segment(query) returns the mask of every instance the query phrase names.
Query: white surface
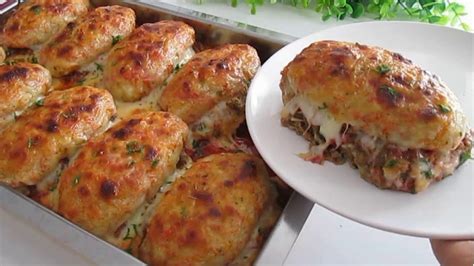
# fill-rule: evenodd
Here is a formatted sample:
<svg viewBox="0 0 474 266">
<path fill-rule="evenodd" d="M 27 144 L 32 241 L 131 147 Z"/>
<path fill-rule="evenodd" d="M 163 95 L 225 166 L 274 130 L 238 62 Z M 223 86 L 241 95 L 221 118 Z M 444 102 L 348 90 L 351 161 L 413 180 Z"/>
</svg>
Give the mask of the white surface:
<svg viewBox="0 0 474 266">
<path fill-rule="evenodd" d="M 93 265 L 90 261 L 66 247 L 61 245 L 43 233 L 39 231 L 32 225 L 21 220 L 0 208 L 0 265 L 5 266 L 24 265 Z"/>
<path fill-rule="evenodd" d="M 415 238 L 372 229 L 361 224 L 350 222 L 331 212 L 319 206 L 315 205 L 305 226 L 285 263 L 287 265 L 332 265 L 336 264 L 381 265 L 395 264 L 412 265 L 435 265 L 438 263 L 432 253 L 429 241 L 422 238 Z"/>
<path fill-rule="evenodd" d="M 296 265 L 309 264 L 348 264 L 359 263 L 381 265 L 399 262 L 394 256 L 406 257 L 400 250 L 408 251 L 405 262 L 413 264 L 425 262 L 436 266 L 436 261 L 432 255 L 427 240 L 410 237 L 405 237 L 383 232 L 360 225 L 330 212 L 315 205 L 315 210 L 305 225 L 301 236 L 297 241 L 293 250 L 288 259 L 288 263 Z M 24 224 L 21 220 L 11 216 L 0 209 L 0 265 L 91 265 L 88 261 L 65 247 L 58 244 L 28 224 Z M 340 22 L 332 20 L 326 23 L 321 22 L 319 15 L 310 10 L 302 10 L 298 11 L 277 5 L 258 7 L 258 15 L 253 16 L 249 14 L 248 6 L 242 3 L 237 9 L 230 7 L 229 3 L 206 1 L 205 5 L 197 5 L 194 0 L 165 0 L 164 2 L 175 4 L 195 10 L 276 31 L 300 37 L 316 31 L 351 22 L 351 20 Z M 469 14 L 473 14 L 466 20 L 474 27 L 474 0 L 459 0 L 466 5 Z M 388 253 L 397 254 L 390 257 L 385 257 Z M 410 257 L 414 258 L 411 262 Z"/>
<path fill-rule="evenodd" d="M 317 33 L 296 41 L 280 50 L 265 63 L 252 81 L 247 98 L 246 110 L 247 122 L 250 133 L 259 152 L 275 173 L 301 194 L 323 206 L 342 215 L 368 225 L 394 232 L 419 236 L 455 239 L 474 238 L 473 212 L 474 208 L 474 183 L 472 177 L 474 165 L 471 160 L 455 171 L 453 176 L 431 186 L 426 190 L 415 195 L 379 189 L 360 178 L 359 173 L 347 164 L 340 166 L 327 162 L 323 166 L 302 160 L 297 154 L 307 152 L 309 143 L 292 130 L 281 126 L 280 115 L 283 105 L 279 85 L 282 69 L 298 54 L 311 43 L 318 40 L 335 40 L 356 42 L 382 47 L 400 53 L 425 69 L 440 76 L 458 97 L 470 124 L 474 126 L 473 51 L 474 34 L 444 27 L 408 22 L 368 22 L 341 26 Z"/>
</svg>

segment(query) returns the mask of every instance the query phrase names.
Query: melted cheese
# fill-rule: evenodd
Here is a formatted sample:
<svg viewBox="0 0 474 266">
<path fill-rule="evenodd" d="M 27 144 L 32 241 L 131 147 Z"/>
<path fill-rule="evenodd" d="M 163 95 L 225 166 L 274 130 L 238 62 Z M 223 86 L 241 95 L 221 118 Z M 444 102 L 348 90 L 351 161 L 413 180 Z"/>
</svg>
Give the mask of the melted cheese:
<svg viewBox="0 0 474 266">
<path fill-rule="evenodd" d="M 338 147 L 342 142 L 340 131 L 343 125 L 343 123 L 337 121 L 331 117 L 324 103 L 320 104 L 313 102 L 302 95 L 297 95 L 284 106 L 281 114 L 282 118 L 287 118 L 295 113 L 299 108 L 309 123 L 314 126 L 320 126 L 319 133 L 325 138 L 326 142 L 316 146 L 312 146 L 310 149 L 310 156 L 322 156 L 323 152 L 330 144 L 335 143 Z M 304 156 L 310 158 L 306 155 Z"/>
<path fill-rule="evenodd" d="M 151 219 L 154 212 L 161 200 L 164 194 L 170 189 L 172 184 L 186 172 L 186 170 L 190 168 L 192 159 L 185 155 L 181 155 L 186 157 L 186 163 L 182 168 L 178 169 L 165 179 L 164 183 L 161 186 L 150 202 L 146 202 L 139 207 L 125 223 L 125 225 L 117 235 L 112 235 L 106 236 L 106 241 L 122 249 L 127 249 L 135 237 L 142 237 L 145 229 Z"/>
</svg>

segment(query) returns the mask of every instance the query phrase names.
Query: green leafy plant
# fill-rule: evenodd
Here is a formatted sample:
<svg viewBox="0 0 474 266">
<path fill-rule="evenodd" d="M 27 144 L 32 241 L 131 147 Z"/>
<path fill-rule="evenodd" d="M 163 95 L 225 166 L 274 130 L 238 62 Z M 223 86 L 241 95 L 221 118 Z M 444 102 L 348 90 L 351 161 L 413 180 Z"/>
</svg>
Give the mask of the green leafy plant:
<svg viewBox="0 0 474 266">
<path fill-rule="evenodd" d="M 470 30 L 470 26 L 461 19 L 466 15 L 464 6 L 454 1 L 446 0 L 269 0 L 269 3 L 274 4 L 277 2 L 307 9 L 312 9 L 322 14 L 322 20 L 325 21 L 331 18 L 342 20 L 348 16 L 354 18 L 358 18 L 365 14 L 376 19 L 391 19 L 400 16 L 405 16 L 425 22 L 462 27 L 466 32 Z M 258 6 L 265 5 L 265 0 L 244 0 L 250 7 L 250 13 L 255 14 Z M 239 0 L 231 0 L 231 5 L 234 7 L 238 5 Z M 196 0 L 200 3 L 204 0 Z"/>
</svg>

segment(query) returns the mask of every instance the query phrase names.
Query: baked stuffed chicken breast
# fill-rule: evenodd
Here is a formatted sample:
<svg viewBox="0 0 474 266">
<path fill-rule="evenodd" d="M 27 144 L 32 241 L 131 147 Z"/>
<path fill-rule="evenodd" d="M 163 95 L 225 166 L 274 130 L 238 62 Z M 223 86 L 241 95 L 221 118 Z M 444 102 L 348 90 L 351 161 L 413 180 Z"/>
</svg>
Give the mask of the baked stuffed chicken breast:
<svg viewBox="0 0 474 266">
<path fill-rule="evenodd" d="M 21 113 L 34 104 L 41 105 L 43 100 L 40 97 L 47 93 L 50 89 L 52 80 L 51 76 L 48 70 L 37 64 L 23 63 L 19 63 L 14 65 L 0 65 L 0 131 L 8 123 L 14 120 Z"/>
<path fill-rule="evenodd" d="M 283 96 L 284 107 L 281 114 L 282 124 L 294 130 L 311 142 L 310 152 L 302 156 L 308 160 L 319 163 L 328 160 L 338 163 L 342 163 L 348 160 L 359 170 L 363 178 L 379 187 L 415 193 L 421 191 L 434 181 L 438 181 L 451 174 L 471 151 L 472 141 L 466 118 L 456 97 L 438 77 L 420 68 L 399 54 L 381 48 L 352 43 L 332 41 L 319 41 L 306 48 L 291 62 L 283 70 L 280 86 Z"/>
<path fill-rule="evenodd" d="M 266 231 L 276 219 L 275 196 L 274 188 L 270 182 L 265 166 L 261 160 L 254 156 L 242 153 L 223 153 L 206 157 L 195 162 L 191 168 L 173 184 L 171 188 L 163 197 L 154 212 L 139 250 L 139 257 L 150 265 L 250 265 L 255 258 L 256 252 L 261 245 L 262 237 L 257 233 Z"/>
<path fill-rule="evenodd" d="M 230 137 L 245 119 L 244 107 L 247 92 L 250 82 L 260 65 L 260 61 L 256 50 L 247 44 L 230 44 L 198 53 L 176 73 L 165 88 L 159 101 L 160 108 L 178 115 L 189 125 L 195 139 L 218 137 Z"/>
<path fill-rule="evenodd" d="M 120 6 L 107 6 L 96 8 L 80 18 L 76 21 L 68 24 L 63 31 L 49 41 L 40 51 L 39 62 L 51 71 L 52 75 L 56 77 L 65 75 L 79 69 L 82 66 L 90 63 L 100 55 L 109 50 L 119 41 L 129 35 L 135 27 L 135 14 L 133 10 L 129 8 Z"/>
<path fill-rule="evenodd" d="M 116 112 L 112 96 L 106 90 L 89 87 L 77 87 L 62 91 L 55 91 L 46 96 L 41 105 L 30 109 L 17 118 L 15 122 L 8 125 L 0 134 L 0 182 L 6 183 L 14 187 L 37 184 L 48 174 L 58 166 L 62 160 L 66 160 L 78 147 L 92 137 L 104 130 L 108 125 L 111 118 Z"/>
<path fill-rule="evenodd" d="M 1 40 L 0 44 L 13 48 L 33 48 L 34 46 L 43 44 L 60 31 L 69 23 L 74 21 L 79 17 L 87 13 L 89 5 L 89 0 L 29 0 L 19 6 L 19 7 L 8 19 L 5 24 L 1 33 Z"/>
<path fill-rule="evenodd" d="M 131 35 L 123 41 L 116 45 L 108 56 L 104 69 L 104 85 L 113 95 L 116 99 L 127 102 L 136 101 L 149 94 L 153 90 L 163 85 L 167 78 L 172 74 L 175 67 L 193 53 L 192 46 L 194 42 L 194 32 L 193 28 L 183 22 L 177 21 L 165 20 L 160 22 L 144 24 L 135 29 Z"/>
<path fill-rule="evenodd" d="M 86 144 L 69 167 L 64 171 L 59 180 L 58 189 L 58 212 L 66 218 L 99 237 L 110 237 L 119 232 L 123 223 L 133 215 L 136 210 L 147 201 L 151 201 L 159 188 L 176 169 L 188 132 L 186 124 L 178 118 L 170 113 L 141 111 L 134 114 L 115 125 L 102 135 L 93 139 Z"/>
</svg>

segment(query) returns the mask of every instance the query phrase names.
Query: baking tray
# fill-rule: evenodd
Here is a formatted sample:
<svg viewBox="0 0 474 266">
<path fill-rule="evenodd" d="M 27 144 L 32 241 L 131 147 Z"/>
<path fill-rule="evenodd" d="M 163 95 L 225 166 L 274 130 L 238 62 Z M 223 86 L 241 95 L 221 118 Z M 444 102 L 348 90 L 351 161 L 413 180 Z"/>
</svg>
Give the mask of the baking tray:
<svg viewBox="0 0 474 266">
<path fill-rule="evenodd" d="M 286 44 L 292 41 L 294 37 L 217 17 L 188 9 L 150 0 L 138 1 L 107 0 L 109 1 L 92 0 L 91 2 L 94 6 L 115 5 L 121 5 L 129 7 L 135 10 L 137 17 L 137 25 L 149 22 L 155 22 L 159 20 L 169 19 L 185 21 L 196 30 L 196 42 L 203 46 L 202 48 L 212 47 L 227 43 L 247 43 L 255 47 L 263 63 L 273 54 Z M 141 261 L 120 249 L 93 235 L 20 193 L 0 183 L 0 207 L 33 225 L 48 235 L 99 265 L 145 265 Z M 285 206 L 283 212 L 262 249 L 256 261 L 255 265 L 282 265 L 287 257 L 303 226 L 314 204 L 294 191 Z"/>
</svg>

